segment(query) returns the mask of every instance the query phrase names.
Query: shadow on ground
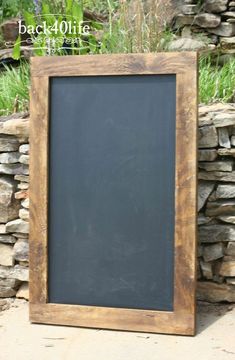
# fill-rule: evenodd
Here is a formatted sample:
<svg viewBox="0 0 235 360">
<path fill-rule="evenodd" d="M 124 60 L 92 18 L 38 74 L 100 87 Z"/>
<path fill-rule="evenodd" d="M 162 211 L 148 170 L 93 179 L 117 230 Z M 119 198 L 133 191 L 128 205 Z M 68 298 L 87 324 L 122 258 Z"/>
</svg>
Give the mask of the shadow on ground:
<svg viewBox="0 0 235 360">
<path fill-rule="evenodd" d="M 197 305 L 197 334 L 201 333 L 208 328 L 222 317 L 235 308 L 235 304 L 230 304 L 226 303 L 220 304 L 213 304 L 205 302 L 198 302 Z"/>
</svg>

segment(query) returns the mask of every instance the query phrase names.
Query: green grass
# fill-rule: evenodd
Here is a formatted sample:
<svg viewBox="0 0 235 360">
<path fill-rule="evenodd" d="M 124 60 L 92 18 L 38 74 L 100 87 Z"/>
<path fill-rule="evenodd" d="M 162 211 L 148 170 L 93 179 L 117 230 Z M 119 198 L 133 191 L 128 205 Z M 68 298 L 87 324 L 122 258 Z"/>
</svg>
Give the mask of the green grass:
<svg viewBox="0 0 235 360">
<path fill-rule="evenodd" d="M 228 102 L 231 98 L 234 93 L 235 89 L 235 58 L 222 66 L 217 65 L 213 65 L 210 58 L 204 58 L 206 57 L 200 59 L 199 68 L 200 73 L 199 82 L 199 94 L 200 102 L 207 104 L 211 102 L 218 101 Z"/>
<path fill-rule="evenodd" d="M 133 0 L 120 2 L 118 10 L 113 8 L 113 1 L 107 0 L 109 12 L 109 20 L 107 26 L 105 27 L 102 39 L 102 52 L 107 53 L 144 53 L 162 51 L 166 49 L 173 35 L 167 28 L 167 20 L 172 10 L 170 0 L 165 0 L 163 5 L 163 1 L 149 0 L 147 3 L 143 0 Z"/>
<path fill-rule="evenodd" d="M 6 67 L 6 69 L 0 73 L 0 115 L 7 115 L 12 113 L 15 111 L 24 111 L 28 109 L 29 97 L 29 87 L 30 79 L 29 64 L 23 62 L 18 69 Z"/>
</svg>

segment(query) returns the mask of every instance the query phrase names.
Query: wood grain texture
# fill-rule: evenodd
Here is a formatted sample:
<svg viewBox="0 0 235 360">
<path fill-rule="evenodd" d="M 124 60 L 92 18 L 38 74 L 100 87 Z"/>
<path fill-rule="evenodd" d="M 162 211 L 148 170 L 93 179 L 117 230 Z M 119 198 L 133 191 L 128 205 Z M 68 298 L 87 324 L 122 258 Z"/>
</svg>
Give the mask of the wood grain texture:
<svg viewBox="0 0 235 360">
<path fill-rule="evenodd" d="M 197 53 L 165 53 L 163 54 L 143 54 L 52 57 L 36 57 L 32 59 L 31 123 L 30 128 L 30 262 L 30 318 L 32 322 L 124 330 L 191 335 L 195 334 L 196 247 L 197 184 Z M 49 77 L 58 76 L 133 75 L 136 74 L 176 74 L 177 97 L 176 134 L 176 158 L 175 223 L 175 259 L 174 312 L 111 308 L 47 303 L 47 231 L 48 221 L 47 217 L 48 195 L 48 135 Z"/>
<path fill-rule="evenodd" d="M 55 304 L 49 303 L 51 304 L 30 304 L 30 318 L 32 322 L 40 323 L 65 325 L 86 327 L 111 329 L 159 333 L 190 335 L 194 334 L 191 325 L 193 322 L 194 315 L 184 315 L 174 312 L 162 312 L 147 310 L 126 309 L 90 306 Z"/>
<path fill-rule="evenodd" d="M 29 281 L 30 291 L 30 303 L 47 303 L 47 214 L 48 192 L 48 177 L 47 173 L 48 165 L 48 111 L 49 89 L 49 81 L 48 77 L 32 77 L 31 80 L 30 119 L 30 240 L 29 245 L 30 277 Z"/>
<path fill-rule="evenodd" d="M 75 56 L 34 57 L 31 62 L 32 76 L 54 76 L 58 77 L 63 76 L 80 76 L 84 75 L 88 76 L 103 75 L 101 76 L 114 75 L 134 75 L 184 73 L 189 71 L 193 71 L 195 62 L 195 53 L 187 52 L 182 52 L 182 53 L 134 54 L 95 55 Z"/>
<path fill-rule="evenodd" d="M 176 179 L 175 202 L 175 291 L 174 306 L 175 312 L 186 318 L 191 315 L 196 313 L 196 304 L 195 300 L 196 296 L 196 263 L 197 215 L 197 137 L 198 139 L 197 131 L 198 105 L 197 92 L 198 84 L 197 71 L 190 71 L 177 75 L 177 100 L 176 129 Z M 192 332 L 195 331 L 195 315 L 190 325 Z M 197 60 L 194 67 L 197 69 Z"/>
</svg>

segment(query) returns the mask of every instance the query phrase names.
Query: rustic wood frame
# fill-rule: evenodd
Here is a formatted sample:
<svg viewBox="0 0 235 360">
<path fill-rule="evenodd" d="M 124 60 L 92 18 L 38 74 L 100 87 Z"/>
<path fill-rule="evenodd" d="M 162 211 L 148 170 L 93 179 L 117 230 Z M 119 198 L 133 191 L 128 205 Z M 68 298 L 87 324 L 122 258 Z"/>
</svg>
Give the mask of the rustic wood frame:
<svg viewBox="0 0 235 360">
<path fill-rule="evenodd" d="M 48 57 L 35 57 L 31 59 L 30 145 L 30 321 L 38 323 L 43 323 L 124 330 L 195 335 L 196 245 L 197 187 L 197 53 L 180 53 L 138 54 L 80 56 Z M 175 246 L 174 259 L 175 263 L 174 280 L 174 308 L 173 312 L 145 310 L 59 304 L 48 303 L 47 290 L 47 267 L 48 261 L 47 246 L 48 236 L 47 232 L 48 224 L 48 154 L 49 150 L 48 137 L 49 109 L 49 77 L 72 76 L 141 75 L 146 74 L 176 74 L 176 166 L 175 179 L 176 183 L 175 196 Z"/>
</svg>

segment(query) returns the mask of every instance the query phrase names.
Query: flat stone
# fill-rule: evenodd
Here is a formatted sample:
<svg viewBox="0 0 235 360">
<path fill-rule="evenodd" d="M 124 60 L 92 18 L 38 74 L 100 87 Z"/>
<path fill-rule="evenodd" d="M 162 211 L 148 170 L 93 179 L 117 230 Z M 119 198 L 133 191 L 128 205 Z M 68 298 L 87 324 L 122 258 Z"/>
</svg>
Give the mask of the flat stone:
<svg viewBox="0 0 235 360">
<path fill-rule="evenodd" d="M 218 284 L 208 281 L 204 281 L 206 282 L 198 282 L 197 285 L 197 296 L 198 300 L 216 303 L 219 302 L 225 302 L 223 301 L 231 302 L 235 302 L 235 289 L 232 285 L 224 284 Z"/>
<path fill-rule="evenodd" d="M 184 26 L 181 31 L 181 37 L 186 38 L 192 38 L 192 31 L 191 26 Z"/>
<path fill-rule="evenodd" d="M 215 191 L 213 191 L 209 197 L 208 200 L 208 201 L 212 202 L 210 201 L 216 201 L 217 200 L 215 195 Z"/>
<path fill-rule="evenodd" d="M 0 152 L 6 152 L 13 151 L 17 151 L 19 147 L 19 140 L 16 138 L 12 136 L 2 135 L 0 135 Z"/>
<path fill-rule="evenodd" d="M 221 37 L 220 39 L 220 43 L 222 48 L 234 48 L 235 44 L 235 36 L 233 37 L 227 37 L 223 38 Z"/>
<path fill-rule="evenodd" d="M 11 287 L 0 286 L 0 298 L 4 298 L 13 297 L 16 295 L 16 290 L 11 288 Z"/>
<path fill-rule="evenodd" d="M 230 150 L 231 146 L 229 135 L 229 132 L 227 127 L 220 127 L 219 129 L 218 127 L 219 144 L 219 145 L 223 147 L 228 148 L 229 148 Z"/>
<path fill-rule="evenodd" d="M 28 198 L 28 190 L 22 190 L 17 192 L 14 194 L 14 195 L 16 199 L 24 199 Z"/>
<path fill-rule="evenodd" d="M 216 191 L 216 197 L 217 199 L 224 198 L 235 198 L 235 184 L 219 184 Z"/>
<path fill-rule="evenodd" d="M 1 31 L 3 35 L 4 40 L 7 42 L 15 42 L 18 36 L 18 27 L 17 18 L 12 18 L 14 19 L 7 20 L 2 22 L 1 25 Z"/>
<path fill-rule="evenodd" d="M 205 205 L 206 201 L 213 190 L 215 185 L 215 184 L 210 182 L 204 181 L 199 181 L 198 188 L 198 211 L 200 211 L 203 207 Z"/>
<path fill-rule="evenodd" d="M 235 256 L 230 255 L 226 255 L 223 257 L 223 261 L 226 262 L 235 261 Z"/>
<path fill-rule="evenodd" d="M 211 263 L 207 263 L 202 260 L 200 260 L 200 266 L 202 273 L 203 277 L 207 279 L 212 279 L 213 277 L 212 267 Z"/>
<path fill-rule="evenodd" d="M 217 157 L 217 151 L 214 149 L 202 149 L 198 151 L 198 160 L 201 161 L 214 161 Z"/>
<path fill-rule="evenodd" d="M 29 269 L 26 267 L 24 267 L 20 265 L 15 265 L 12 276 L 16 279 L 21 281 L 25 281 L 24 282 L 29 280 Z"/>
<path fill-rule="evenodd" d="M 24 239 L 19 239 L 15 244 L 13 249 L 14 253 L 14 259 L 18 261 L 28 261 L 29 257 L 29 245 L 28 240 Z"/>
<path fill-rule="evenodd" d="M 217 35 L 225 37 L 231 37 L 235 35 L 235 25 L 234 23 L 222 22 L 221 23 L 217 28 L 207 28 L 208 32 L 210 32 Z"/>
<path fill-rule="evenodd" d="M 226 11 L 221 14 L 222 18 L 229 19 L 230 18 L 234 18 L 235 20 L 235 12 L 231 11 Z"/>
<path fill-rule="evenodd" d="M 5 234 L 0 234 L 0 243 L 9 244 L 14 244 L 16 242 L 16 238 L 14 236 Z"/>
<path fill-rule="evenodd" d="M 21 208 L 19 212 L 19 217 L 23 220 L 28 221 L 29 219 L 29 210 L 22 208 Z"/>
<path fill-rule="evenodd" d="M 226 200 L 222 201 L 218 201 L 210 202 L 207 203 L 206 212 L 205 211 L 206 216 L 212 216 L 229 215 L 233 215 L 235 212 L 235 200 Z"/>
<path fill-rule="evenodd" d="M 29 238 L 29 234 L 28 233 L 24 233 L 16 232 L 11 234 L 13 235 L 13 236 L 17 238 L 21 238 L 28 239 Z"/>
<path fill-rule="evenodd" d="M 199 215 L 198 213 L 197 221 L 198 225 L 202 225 L 207 224 L 213 219 L 209 217 L 207 217 L 203 214 L 201 212 Z"/>
<path fill-rule="evenodd" d="M 20 163 L 28 165 L 29 163 L 29 155 L 21 155 L 19 161 Z"/>
<path fill-rule="evenodd" d="M 13 247 L 10 245 L 8 245 L 0 243 L 0 265 L 7 266 L 13 266 L 14 264 L 13 251 Z"/>
<path fill-rule="evenodd" d="M 29 223 L 21 219 L 17 219 L 12 221 L 11 221 L 6 224 L 6 230 L 9 232 L 13 233 L 17 232 L 22 233 L 29 233 Z"/>
<path fill-rule="evenodd" d="M 18 298 L 22 298 L 28 300 L 29 300 L 29 286 L 27 282 L 24 282 L 20 287 L 16 294 L 17 299 Z"/>
<path fill-rule="evenodd" d="M 26 267 L 20 265 L 16 265 L 13 267 L 9 267 L 1 266 L 0 264 L 0 278 L 5 279 L 15 279 L 21 281 L 28 281 L 29 279 L 29 269 Z"/>
<path fill-rule="evenodd" d="M 5 224 L 0 224 L 0 234 L 6 234 L 6 228 Z"/>
<path fill-rule="evenodd" d="M 202 257 L 203 251 L 203 246 L 199 245 L 197 248 L 197 257 Z"/>
<path fill-rule="evenodd" d="M 235 125 L 235 113 L 219 113 L 221 114 L 216 114 L 213 118 L 213 123 L 215 127 L 224 127 L 231 126 Z"/>
<path fill-rule="evenodd" d="M 223 276 L 228 277 L 235 276 L 235 261 L 223 261 L 220 270 L 220 275 Z"/>
<path fill-rule="evenodd" d="M 10 276 L 14 268 L 7 267 L 3 266 L 0 265 L 0 279 L 7 279 L 5 278 L 9 279 L 13 277 Z"/>
<path fill-rule="evenodd" d="M 221 16 L 213 14 L 207 13 L 203 13 L 196 15 L 194 19 L 194 23 L 199 26 L 205 28 L 215 28 L 219 26 L 221 22 Z"/>
<path fill-rule="evenodd" d="M 19 261 L 19 265 L 20 265 L 24 267 L 29 267 L 29 262 L 27 261 Z"/>
<path fill-rule="evenodd" d="M 17 152 L 7 152 L 5 153 L 1 153 L 0 156 L 0 163 L 5 164 L 10 164 L 14 163 L 12 164 L 19 162 L 20 154 Z"/>
<path fill-rule="evenodd" d="M 29 144 L 22 144 L 19 148 L 19 152 L 26 155 L 29 155 Z"/>
<path fill-rule="evenodd" d="M 217 151 L 218 155 L 223 156 L 228 156 L 235 157 L 235 149 L 233 148 L 231 149 L 218 149 Z"/>
<path fill-rule="evenodd" d="M 198 174 L 198 178 L 202 180 L 218 181 L 227 182 L 235 182 L 235 171 L 229 172 L 212 172 L 200 171 Z"/>
<path fill-rule="evenodd" d="M 220 216 L 216 218 L 218 218 L 218 219 L 226 223 L 228 223 L 235 224 L 235 216 Z"/>
<path fill-rule="evenodd" d="M 17 286 L 18 286 L 19 282 L 18 280 L 11 278 L 0 278 L 0 286 L 10 287 L 13 288 Z"/>
<path fill-rule="evenodd" d="M 8 177 L 4 176 L 0 177 L 0 222 L 3 223 L 7 222 L 16 218 L 19 211 L 20 205 L 20 204 L 14 197 L 14 193 L 16 189 L 16 182 Z"/>
<path fill-rule="evenodd" d="M 28 190 L 29 188 L 29 183 L 22 183 L 21 181 L 21 183 L 17 185 L 17 188 L 20 190 Z"/>
<path fill-rule="evenodd" d="M 192 15 L 179 14 L 177 15 L 176 16 L 174 22 L 172 25 L 172 29 L 175 30 L 177 30 L 185 26 L 190 26 L 192 25 L 194 20 L 194 16 Z"/>
<path fill-rule="evenodd" d="M 196 14 L 198 10 L 198 5 L 196 4 L 185 4 L 187 5 L 183 5 L 181 8 L 183 14 L 188 15 Z"/>
<path fill-rule="evenodd" d="M 235 256 L 235 244 L 234 242 L 230 242 L 226 245 L 228 246 L 225 248 L 225 253 L 226 255 L 230 255 Z"/>
<path fill-rule="evenodd" d="M 29 209 L 29 198 L 26 199 L 22 201 L 21 200 L 21 204 L 24 208 Z"/>
<path fill-rule="evenodd" d="M 18 164 L 0 164 L 0 174 L 15 175 L 28 175 L 29 173 L 29 169 L 27 165 L 23 164 L 22 164 L 16 163 Z"/>
<path fill-rule="evenodd" d="M 210 172 L 211 171 L 216 171 L 231 172 L 233 169 L 233 161 L 217 161 L 213 162 L 199 162 L 199 168 L 203 169 Z"/>
<path fill-rule="evenodd" d="M 224 253 L 223 254 L 223 249 L 224 247 L 222 243 L 215 243 L 217 244 L 210 245 L 203 247 L 203 258 L 205 262 L 207 262 L 215 260 L 223 257 Z"/>
<path fill-rule="evenodd" d="M 25 175 L 15 175 L 14 178 L 15 180 L 23 182 L 27 182 L 28 184 L 29 180 L 29 176 Z"/>
<path fill-rule="evenodd" d="M 226 283 L 228 284 L 235 285 L 235 277 L 229 277 L 231 278 L 226 278 Z"/>
<path fill-rule="evenodd" d="M 168 50 L 171 51 L 196 51 L 205 49 L 207 46 L 203 41 L 199 40 L 192 39 L 186 38 L 181 38 L 171 41 L 168 47 Z"/>
<path fill-rule="evenodd" d="M 212 116 L 211 116 L 208 114 L 205 115 L 201 117 L 200 115 L 199 118 L 199 127 L 207 126 L 212 125 L 213 125 L 213 120 Z"/>
<path fill-rule="evenodd" d="M 204 116 L 207 114 L 209 114 L 213 117 L 215 115 L 217 115 L 217 113 L 226 113 L 235 111 L 235 104 L 231 104 L 225 103 L 218 102 L 208 105 L 199 105 L 199 117 Z M 214 114 L 215 112 L 216 114 Z"/>
<path fill-rule="evenodd" d="M 15 135 L 15 136 L 28 138 L 29 136 L 29 118 L 17 118 L 15 119 L 11 119 L 0 123 L 0 134 Z"/>
<path fill-rule="evenodd" d="M 235 138 L 234 134 L 231 138 L 231 145 L 234 146 L 235 146 Z"/>
<path fill-rule="evenodd" d="M 200 226 L 198 230 L 199 239 L 201 243 L 207 243 L 224 242 L 228 242 L 235 241 L 235 226 L 231 225 L 224 225 L 218 224 L 216 225 L 210 225 Z"/>
<path fill-rule="evenodd" d="M 199 148 L 209 148 L 216 147 L 218 144 L 218 138 L 216 128 L 213 126 L 205 126 L 200 128 L 199 129 L 199 145 L 198 143 Z"/>
<path fill-rule="evenodd" d="M 220 13 L 227 10 L 227 8 L 228 0 L 204 0 L 204 10 L 208 12 L 215 13 Z"/>
</svg>

